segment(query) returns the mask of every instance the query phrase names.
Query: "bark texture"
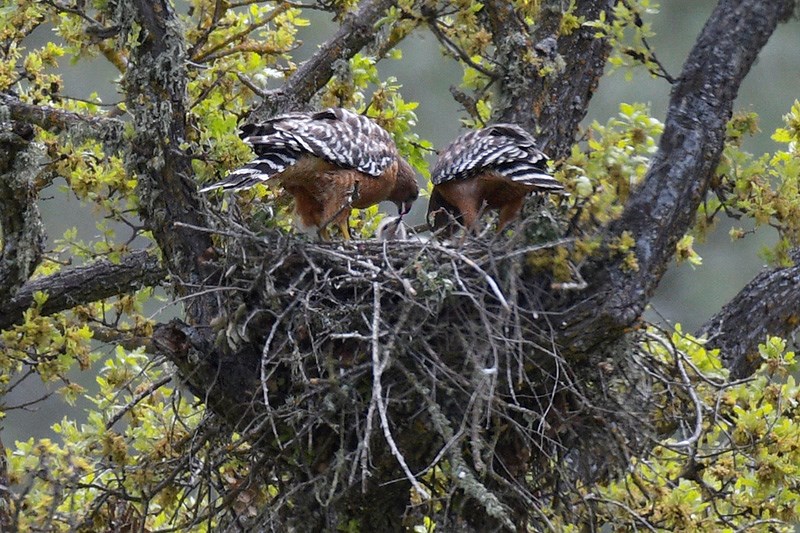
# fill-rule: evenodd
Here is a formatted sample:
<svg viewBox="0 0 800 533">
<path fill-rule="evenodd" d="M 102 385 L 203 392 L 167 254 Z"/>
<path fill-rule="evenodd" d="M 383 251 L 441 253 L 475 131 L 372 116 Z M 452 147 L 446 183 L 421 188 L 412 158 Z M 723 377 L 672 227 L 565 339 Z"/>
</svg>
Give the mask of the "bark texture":
<svg viewBox="0 0 800 533">
<path fill-rule="evenodd" d="M 115 119 L 95 117 L 61 110 L 46 106 L 35 105 L 22 102 L 16 97 L 8 94 L 0 94 L 0 105 L 6 108 L 11 119 L 23 124 L 35 125 L 53 133 L 69 132 L 71 138 L 77 141 L 85 137 L 97 138 L 116 142 L 121 134 L 123 122 Z"/>
<path fill-rule="evenodd" d="M 791 267 L 765 270 L 748 283 L 738 294 L 696 332 L 696 336 L 706 336 L 710 347 L 720 349 L 725 365 L 731 372 L 732 380 L 746 377 L 753 373 L 761 363 L 758 353 L 758 345 L 764 343 L 768 336 L 791 337 L 800 325 L 800 259 L 800 253 L 796 249 L 792 255 L 795 265 Z"/>
<path fill-rule="evenodd" d="M 140 215 L 153 235 L 163 254 L 167 267 L 176 279 L 175 289 L 178 294 L 186 294 L 201 287 L 211 273 L 202 258 L 213 245 L 209 235 L 177 224 L 181 223 L 203 228 L 208 225 L 198 195 L 189 157 L 179 149 L 186 138 L 186 52 L 180 23 L 170 3 L 165 0 L 137 0 L 131 3 L 131 22 L 136 21 L 141 27 L 136 45 L 131 52 L 131 61 L 124 79 L 128 109 L 133 117 L 134 137 L 128 146 L 126 165 L 138 178 L 138 191 L 141 201 Z M 217 304 L 213 297 L 200 296 L 192 300 L 186 311 L 194 323 L 207 324 L 216 316 Z"/>
<path fill-rule="evenodd" d="M 0 329 L 6 329 L 22 320 L 24 311 L 34 303 L 33 295 L 37 292 L 45 292 L 49 297 L 39 310 L 42 315 L 48 315 L 67 310 L 77 306 L 132 292 L 140 288 L 156 286 L 166 279 L 166 271 L 160 264 L 158 258 L 146 251 L 138 251 L 125 256 L 117 263 L 103 260 L 79 267 L 64 270 L 51 275 L 30 280 L 23 284 L 3 306 L 3 312 L 0 316 Z"/>
<path fill-rule="evenodd" d="M 566 156 L 574 142 L 578 126 L 585 116 L 592 96 L 603 73 L 609 51 L 608 39 L 595 37 L 596 30 L 584 25 L 565 35 L 560 34 L 563 13 L 561 1 L 546 1 L 541 3 L 540 15 L 533 33 L 509 3 L 501 0 L 491 0 L 485 3 L 486 14 L 497 51 L 497 61 L 500 71 L 499 99 L 494 119 L 498 122 L 517 123 L 536 134 L 544 151 L 553 159 L 557 160 Z M 610 22 L 616 0 L 579 0 L 575 6 L 574 16 L 587 21 L 596 21 L 604 11 Z M 549 75 L 539 75 L 544 69 L 553 70 Z"/>
<path fill-rule="evenodd" d="M 23 123 L 1 125 L 7 127 L 0 131 L 0 302 L 8 301 L 27 280 L 41 261 L 45 237 L 44 228 L 41 221 L 37 204 L 37 190 L 34 182 L 42 162 L 42 155 L 29 141 L 32 134 L 32 127 Z"/>
</svg>

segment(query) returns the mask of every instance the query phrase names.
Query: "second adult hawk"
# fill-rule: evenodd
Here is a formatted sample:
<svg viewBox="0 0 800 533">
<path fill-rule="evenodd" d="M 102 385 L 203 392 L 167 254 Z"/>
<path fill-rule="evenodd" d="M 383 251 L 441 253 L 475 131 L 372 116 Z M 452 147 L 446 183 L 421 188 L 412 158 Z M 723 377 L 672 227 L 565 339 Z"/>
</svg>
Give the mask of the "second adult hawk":
<svg viewBox="0 0 800 533">
<path fill-rule="evenodd" d="M 563 192 L 563 186 L 547 172 L 547 156 L 537 148 L 535 139 L 518 125 L 501 123 L 464 134 L 451 143 L 441 154 L 432 172 L 433 189 L 428 209 L 428 223 L 434 231 L 449 227 L 454 219 L 460 222 L 468 229 L 475 231 L 479 216 L 484 208 L 499 210 L 498 232 L 519 215 L 526 195 L 532 192 Z"/>
<path fill-rule="evenodd" d="M 340 108 L 330 108 L 316 113 L 292 113 L 278 116 L 261 123 L 242 127 L 243 140 L 252 146 L 256 156 L 254 160 L 229 174 L 224 180 L 201 189 L 201 192 L 217 189 L 238 190 L 251 187 L 257 183 L 276 179 L 294 199 L 296 216 L 301 230 L 315 230 L 327 238 L 327 225 L 339 226 L 344 238 L 349 238 L 348 218 L 351 208 L 366 208 L 384 201 L 392 201 L 397 205 L 401 216 L 407 213 L 419 194 L 414 170 L 399 154 L 390 134 L 369 118 Z"/>
</svg>

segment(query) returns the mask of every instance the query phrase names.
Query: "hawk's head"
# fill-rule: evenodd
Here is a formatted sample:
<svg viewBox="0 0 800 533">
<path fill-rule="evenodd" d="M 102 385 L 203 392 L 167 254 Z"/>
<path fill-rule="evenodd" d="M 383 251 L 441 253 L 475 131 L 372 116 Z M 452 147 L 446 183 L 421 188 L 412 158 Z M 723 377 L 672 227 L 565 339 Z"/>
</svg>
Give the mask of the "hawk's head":
<svg viewBox="0 0 800 533">
<path fill-rule="evenodd" d="M 408 213 L 419 194 L 419 189 L 415 173 L 412 167 L 402 158 L 398 156 L 398 167 L 395 185 L 388 199 L 396 204 L 398 208 L 398 212 L 401 217 Z"/>
</svg>

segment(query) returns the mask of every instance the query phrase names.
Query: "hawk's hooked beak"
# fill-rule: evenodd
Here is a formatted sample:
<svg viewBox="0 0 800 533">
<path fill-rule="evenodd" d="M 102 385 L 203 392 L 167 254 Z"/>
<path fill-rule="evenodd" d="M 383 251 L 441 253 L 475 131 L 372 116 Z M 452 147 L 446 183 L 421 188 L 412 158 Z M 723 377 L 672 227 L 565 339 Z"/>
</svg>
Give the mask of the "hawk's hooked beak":
<svg viewBox="0 0 800 533">
<path fill-rule="evenodd" d="M 407 201 L 405 202 L 396 202 L 398 209 L 398 213 L 401 220 L 411 209 L 413 205 L 413 201 Z"/>
</svg>

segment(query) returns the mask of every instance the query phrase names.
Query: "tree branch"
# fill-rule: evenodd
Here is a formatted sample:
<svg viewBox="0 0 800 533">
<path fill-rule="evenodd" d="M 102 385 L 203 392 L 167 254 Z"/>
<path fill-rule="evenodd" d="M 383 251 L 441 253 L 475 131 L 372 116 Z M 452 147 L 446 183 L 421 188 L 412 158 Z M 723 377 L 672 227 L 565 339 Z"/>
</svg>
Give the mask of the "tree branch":
<svg viewBox="0 0 800 533">
<path fill-rule="evenodd" d="M 596 37 L 594 28 L 581 26 L 567 35 L 557 35 L 562 17 L 558 16 L 559 26 L 549 28 L 543 25 L 537 26 L 534 49 L 544 56 L 549 52 L 549 40 L 557 36 L 557 52 L 561 60 L 557 65 L 558 75 L 543 77 L 544 90 L 536 93 L 532 108 L 536 114 L 538 127 L 544 133 L 540 137 L 543 148 L 551 158 L 558 160 L 568 156 L 580 123 L 585 117 L 592 97 L 604 72 L 610 48 L 609 39 Z M 589 21 L 597 20 L 604 11 L 609 24 L 613 19 L 612 9 L 618 0 L 578 0 L 573 16 Z"/>
<path fill-rule="evenodd" d="M 581 300 L 561 301 L 564 317 L 561 333 L 561 343 L 581 353 L 617 338 L 640 317 L 675 251 L 675 243 L 689 228 L 718 163 L 724 140 L 725 130 L 739 86 L 758 54 L 779 23 L 791 15 L 795 3 L 790 0 L 767 2 L 756 0 L 721 0 L 703 29 L 684 66 L 682 74 L 672 93 L 663 135 L 659 147 L 643 184 L 631 197 L 621 217 L 606 230 L 606 245 L 627 231 L 634 239 L 638 270 L 625 269 L 620 257 L 599 258 L 583 272 L 589 288 L 575 296 Z"/>
<path fill-rule="evenodd" d="M 187 60 L 181 25 L 168 0 L 135 0 L 129 8 L 133 10 L 133 18 L 141 27 L 137 43 L 132 43 L 131 62 L 124 79 L 128 109 L 133 116 L 134 134 L 126 158 L 126 166 L 138 176 L 138 193 L 141 199 L 140 214 L 163 252 L 165 262 L 178 283 L 175 289 L 180 295 L 185 293 L 185 284 L 202 285 L 211 273 L 202 257 L 212 245 L 210 235 L 175 224 L 182 223 L 197 227 L 207 226 L 195 184 L 190 159 L 180 149 L 186 138 L 186 106 Z M 217 314 L 217 300 L 209 294 L 192 299 L 186 311 L 195 323 L 209 323 Z"/>
<path fill-rule="evenodd" d="M 723 362 L 730 371 L 732 379 L 740 379 L 753 373 L 761 362 L 757 355 L 758 346 L 769 336 L 789 337 L 800 325 L 800 250 L 795 250 L 792 255 L 795 265 L 787 268 L 767 269 L 760 273 L 752 280 L 728 303 L 699 329 L 695 336 L 707 336 L 709 348 L 717 348 L 721 350 Z"/>
<path fill-rule="evenodd" d="M 609 49 L 608 39 L 595 37 L 595 29 L 582 26 L 567 34 L 561 36 L 562 2 L 555 0 L 542 1 L 535 31 L 532 35 L 527 25 L 515 12 L 511 3 L 501 0 L 490 0 L 484 4 L 497 51 L 497 64 L 504 66 L 499 86 L 499 96 L 495 117 L 497 121 L 518 123 L 533 133 L 542 132 L 539 136 L 543 147 L 550 157 L 559 159 L 567 155 L 574 141 L 579 124 L 586 114 L 589 102 L 603 73 Z M 608 20 L 616 0 L 579 0 L 572 15 L 589 21 L 598 19 L 604 10 Z M 545 67 L 554 71 L 550 74 L 540 75 Z"/>
<path fill-rule="evenodd" d="M 292 110 L 302 108 L 332 78 L 336 61 L 350 59 L 363 48 L 375 41 L 378 36 L 375 27 L 391 6 L 395 5 L 395 0 L 363 0 L 356 11 L 346 15 L 342 24 L 336 34 L 323 44 L 315 54 L 301 65 L 286 81 L 282 87 L 266 93 L 264 100 L 253 112 L 253 118 L 261 119 Z"/>
<path fill-rule="evenodd" d="M 31 128 L 20 123 L 13 123 L 16 128 L 0 131 L 0 302 L 8 301 L 29 278 L 41 260 L 45 238 L 44 229 L 36 202 L 36 191 L 34 179 L 41 166 L 42 155 L 28 142 L 33 133 Z"/>
<path fill-rule="evenodd" d="M 48 293 L 48 298 L 40 310 L 41 314 L 47 315 L 70 309 L 76 306 L 127 293 L 143 287 L 155 285 L 164 280 L 167 274 L 165 269 L 161 266 L 157 257 L 144 250 L 125 255 L 118 264 L 101 259 L 88 265 L 66 270 L 30 281 L 24 284 L 13 298 L 0 304 L 0 329 L 5 329 L 21 321 L 23 314 L 34 302 L 33 295 L 37 292 Z"/>
<path fill-rule="evenodd" d="M 74 138 L 88 137 L 99 138 L 110 142 L 118 140 L 122 133 L 123 121 L 114 118 L 90 116 L 71 112 L 47 106 L 42 106 L 25 103 L 11 95 L 0 93 L 0 108 L 6 108 L 12 120 L 35 125 L 45 130 L 56 133 L 70 131 Z"/>
</svg>

